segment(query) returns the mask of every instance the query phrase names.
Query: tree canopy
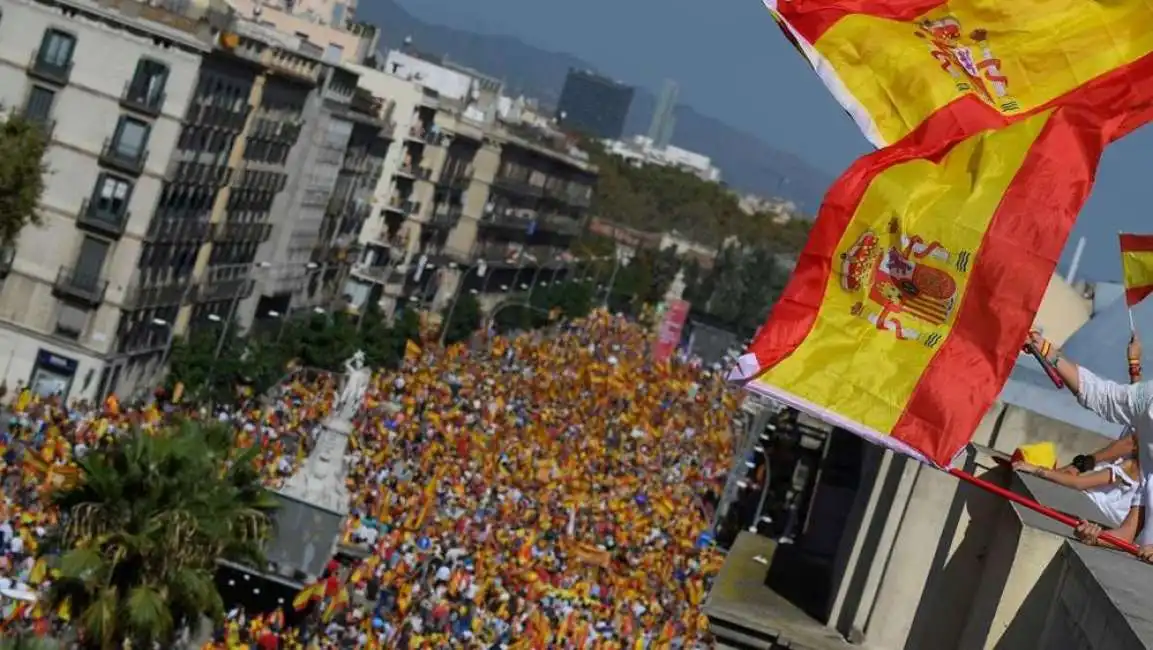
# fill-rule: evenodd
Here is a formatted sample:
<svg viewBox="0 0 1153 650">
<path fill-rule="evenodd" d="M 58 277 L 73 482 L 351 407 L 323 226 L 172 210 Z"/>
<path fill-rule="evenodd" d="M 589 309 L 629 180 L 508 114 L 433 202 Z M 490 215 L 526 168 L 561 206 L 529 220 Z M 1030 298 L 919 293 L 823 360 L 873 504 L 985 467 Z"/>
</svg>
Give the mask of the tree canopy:
<svg viewBox="0 0 1153 650">
<path fill-rule="evenodd" d="M 737 198 L 720 183 L 705 181 L 690 173 L 671 167 L 651 166 L 635 167 L 622 158 L 608 154 L 597 142 L 589 141 L 585 145 L 599 171 L 592 212 L 602 219 L 647 232 L 675 232 L 692 241 L 708 246 L 719 248 L 727 238 L 736 237 L 742 244 L 762 246 L 773 252 L 795 252 L 802 247 L 808 236 L 809 221 L 794 218 L 784 223 L 777 223 L 779 215 L 768 213 L 746 214 L 739 206 Z"/>
<path fill-rule="evenodd" d="M 82 477 L 75 485 L 52 495 L 53 504 L 60 509 L 62 522 L 53 545 L 60 549 L 59 574 L 48 595 L 53 610 L 67 601 L 90 649 L 110 650 L 130 641 L 133 647 L 172 646 L 182 629 L 195 629 L 203 616 L 220 620 L 224 605 L 213 581 L 218 558 L 264 568 L 263 546 L 272 533 L 271 514 L 278 503 L 263 487 L 254 462 L 259 446 L 244 451 L 235 449 L 230 428 L 221 424 L 184 421 L 156 432 L 133 431 L 110 446 L 92 452 L 77 461 Z"/>
<path fill-rule="evenodd" d="M 13 112 L 0 126 L 0 247 L 7 247 L 15 242 L 21 230 L 28 225 L 41 223 L 36 209 L 44 189 L 44 176 L 46 169 L 43 158 L 48 142 L 47 134 L 42 126 Z"/>
</svg>

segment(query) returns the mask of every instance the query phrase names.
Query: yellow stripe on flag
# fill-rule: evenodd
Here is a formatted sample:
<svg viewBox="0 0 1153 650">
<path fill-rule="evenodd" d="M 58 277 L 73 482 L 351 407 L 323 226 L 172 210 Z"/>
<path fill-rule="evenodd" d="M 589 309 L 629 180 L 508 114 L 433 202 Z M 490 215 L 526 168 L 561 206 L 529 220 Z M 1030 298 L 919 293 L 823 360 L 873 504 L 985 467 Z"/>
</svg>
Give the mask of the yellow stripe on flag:
<svg viewBox="0 0 1153 650">
<path fill-rule="evenodd" d="M 891 15 L 902 3 L 862 0 L 833 3 L 798 0 L 770 2 L 791 30 L 790 36 L 808 44 L 808 57 L 845 107 L 876 129 L 868 134 L 877 146 L 897 142 L 942 107 L 964 96 L 974 96 L 1005 116 L 1020 115 L 1060 97 L 1091 80 L 1153 52 L 1153 7 L 1143 0 L 1114 0 L 1110 2 L 1086 2 L 1082 0 L 1015 0 L 1011 2 L 955 0 L 910 20 L 894 20 L 869 14 Z M 835 11 L 850 11 L 836 20 Z"/>
<path fill-rule="evenodd" d="M 1132 289 L 1153 286 L 1153 250 L 1149 251 L 1136 251 L 1122 253 L 1122 262 L 1124 283 L 1126 287 Z"/>
<path fill-rule="evenodd" d="M 918 158 L 891 166 L 872 179 L 838 245 L 837 270 L 829 275 L 814 327 L 792 354 L 765 372 L 755 382 L 787 388 L 787 392 L 883 434 L 892 431 L 937 349 L 948 334 L 968 285 L 968 273 L 996 208 L 1050 115 L 1045 112 L 1000 130 L 987 132 L 959 142 L 937 162 Z M 884 301 L 913 303 L 898 313 L 885 311 Z M 859 286 L 846 285 L 859 268 Z"/>
</svg>

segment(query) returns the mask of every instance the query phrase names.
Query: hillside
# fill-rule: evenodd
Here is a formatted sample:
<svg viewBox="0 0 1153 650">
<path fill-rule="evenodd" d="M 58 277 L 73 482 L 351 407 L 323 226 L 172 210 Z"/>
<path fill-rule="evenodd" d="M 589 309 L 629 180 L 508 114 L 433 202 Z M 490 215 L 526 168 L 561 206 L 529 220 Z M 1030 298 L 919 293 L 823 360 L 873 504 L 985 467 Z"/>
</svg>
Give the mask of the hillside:
<svg viewBox="0 0 1153 650">
<path fill-rule="evenodd" d="M 505 80 L 510 93 L 522 93 L 552 105 L 558 100 L 565 76 L 570 68 L 593 68 L 589 64 L 571 55 L 541 50 L 512 37 L 477 34 L 422 22 L 391 0 L 378 0 L 359 6 L 358 18 L 382 27 L 381 49 L 398 48 L 408 36 L 419 50 L 439 55 Z M 722 171 L 726 184 L 735 189 L 791 199 L 809 213 L 814 212 L 832 179 L 795 156 L 776 150 L 753 136 L 682 105 L 677 108 L 677 126 L 673 144 L 709 155 Z M 654 93 L 638 87 L 627 124 L 628 133 L 645 133 L 656 102 Z"/>
</svg>

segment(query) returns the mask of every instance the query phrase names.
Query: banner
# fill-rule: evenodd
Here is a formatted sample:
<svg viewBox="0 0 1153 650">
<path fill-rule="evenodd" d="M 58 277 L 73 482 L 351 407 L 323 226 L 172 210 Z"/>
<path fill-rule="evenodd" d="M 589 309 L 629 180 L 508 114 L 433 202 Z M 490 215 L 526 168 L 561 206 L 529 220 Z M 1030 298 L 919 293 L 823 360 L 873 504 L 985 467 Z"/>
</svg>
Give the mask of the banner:
<svg viewBox="0 0 1153 650">
<path fill-rule="evenodd" d="M 930 116 L 951 105 L 956 121 L 968 133 L 1007 122 L 1050 105 L 1094 79 L 1124 71 L 1153 52 L 1153 7 L 1142 0 L 1085 1 L 1081 0 L 952 0 L 764 0 L 777 22 L 875 147 L 898 142 L 924 126 Z"/>
<path fill-rule="evenodd" d="M 690 303 L 684 300 L 676 299 L 668 302 L 664 310 L 657 338 L 654 344 L 653 352 L 654 362 L 659 363 L 667 361 L 672 355 L 680 341 L 683 329 L 690 310 Z"/>
<path fill-rule="evenodd" d="M 789 285 L 734 374 L 734 379 L 753 380 L 747 387 L 913 457 L 945 466 L 966 444 L 1007 379 L 1081 205 L 1087 197 L 1105 139 L 1087 131 L 1078 114 L 1050 111 L 1021 120 L 1008 127 L 948 141 L 928 141 L 880 150 L 855 163 L 830 189 Z"/>
</svg>

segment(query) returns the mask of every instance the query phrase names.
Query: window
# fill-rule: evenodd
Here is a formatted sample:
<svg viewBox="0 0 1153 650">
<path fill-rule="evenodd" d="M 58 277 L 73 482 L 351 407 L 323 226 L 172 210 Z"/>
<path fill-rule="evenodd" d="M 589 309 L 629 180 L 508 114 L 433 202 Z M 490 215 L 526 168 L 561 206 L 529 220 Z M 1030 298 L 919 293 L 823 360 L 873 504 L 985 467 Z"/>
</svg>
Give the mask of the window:
<svg viewBox="0 0 1153 650">
<path fill-rule="evenodd" d="M 56 92 L 42 86 L 33 85 L 29 92 L 25 106 L 24 115 L 28 120 L 43 124 L 49 122 Z"/>
<path fill-rule="evenodd" d="M 110 242 L 93 237 L 85 237 L 79 251 L 72 279 L 73 283 L 80 287 L 94 290 L 98 287 L 103 268 L 110 246 Z"/>
<path fill-rule="evenodd" d="M 55 329 L 55 333 L 60 336 L 71 339 L 79 339 L 87 329 L 91 310 L 65 303 L 60 301 L 58 309 Z"/>
<path fill-rule="evenodd" d="M 106 216 L 123 217 L 127 211 L 128 204 L 133 185 L 125 180 L 103 172 L 98 178 L 91 204 L 95 213 Z"/>
<path fill-rule="evenodd" d="M 44 34 L 38 54 L 39 61 L 52 67 L 63 69 L 70 67 L 75 46 L 76 40 L 73 35 L 54 29 L 47 29 Z"/>
<path fill-rule="evenodd" d="M 168 71 L 168 67 L 164 64 L 150 59 L 141 59 L 138 63 L 128 90 L 128 99 L 149 108 L 158 109 L 163 102 Z"/>
<path fill-rule="evenodd" d="M 335 3 L 333 7 L 332 20 L 332 25 L 339 28 L 344 28 L 345 5 L 342 3 Z"/>
<path fill-rule="evenodd" d="M 136 159 L 142 156 L 147 143 L 150 127 L 146 122 L 131 117 L 121 116 L 113 141 L 114 152 L 119 156 L 130 159 Z"/>
</svg>

